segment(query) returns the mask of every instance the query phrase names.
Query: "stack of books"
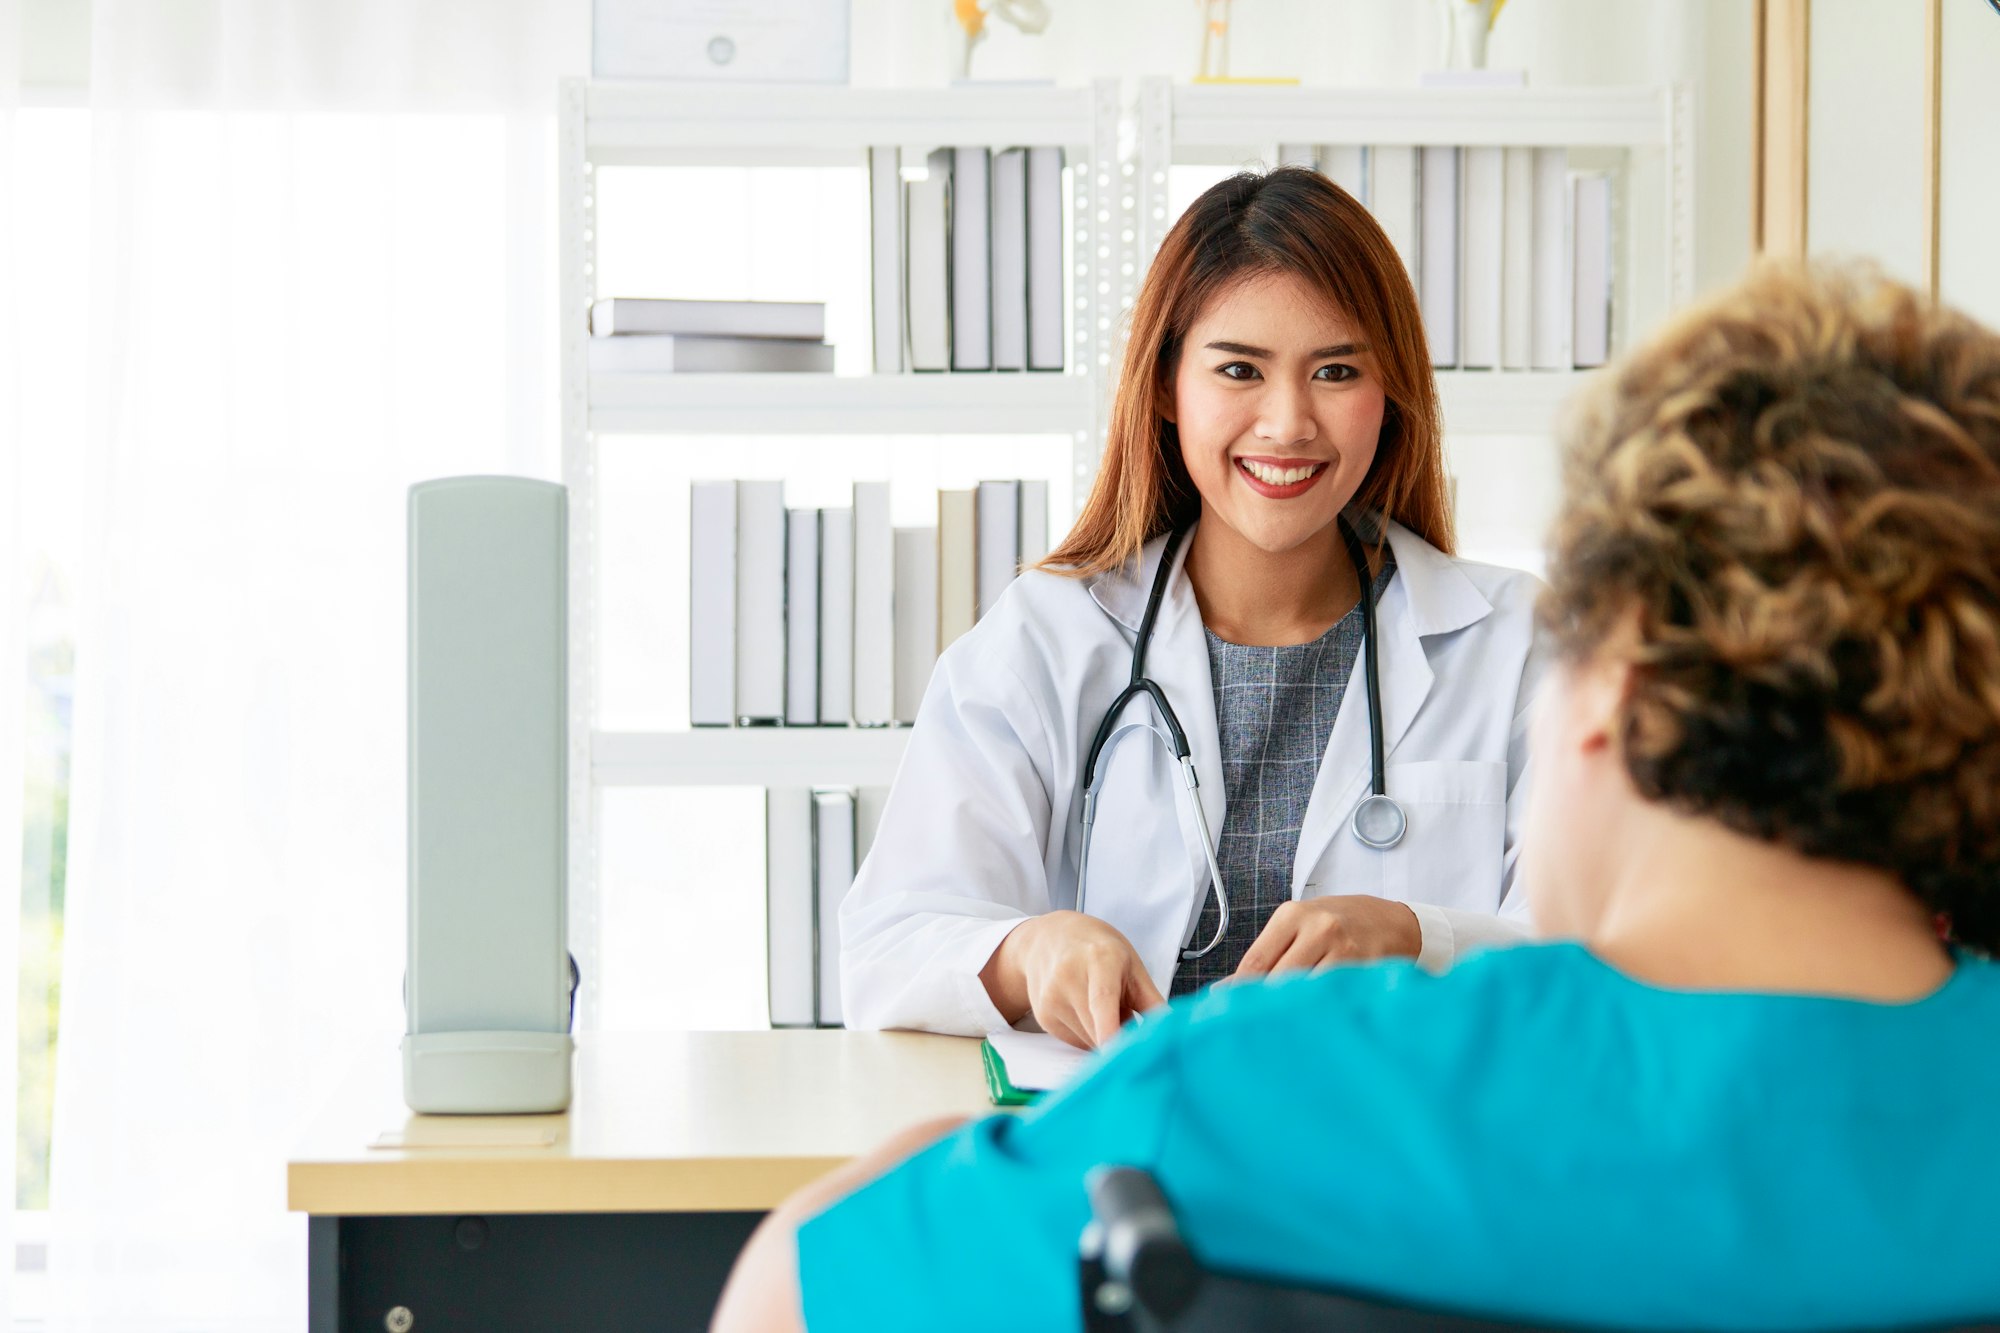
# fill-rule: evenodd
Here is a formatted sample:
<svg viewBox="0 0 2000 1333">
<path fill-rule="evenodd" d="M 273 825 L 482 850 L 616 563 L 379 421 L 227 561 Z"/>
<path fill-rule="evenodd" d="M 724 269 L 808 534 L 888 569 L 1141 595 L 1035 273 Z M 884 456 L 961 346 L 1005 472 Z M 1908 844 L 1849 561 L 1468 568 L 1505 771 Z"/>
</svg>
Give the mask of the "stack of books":
<svg viewBox="0 0 2000 1333">
<path fill-rule="evenodd" d="M 772 1027 L 841 1027 L 838 909 L 872 843 L 889 790 L 884 787 L 854 788 L 774 788 L 767 791 L 767 946 L 769 1014 Z"/>
<path fill-rule="evenodd" d="M 1608 172 L 1569 169 L 1567 150 L 1557 147 L 1326 145 L 1280 147 L 1281 160 L 1312 164 L 1371 210 L 1399 250 L 1417 289 L 1435 365 L 1443 369 L 1563 370 L 1601 366 L 1609 357 L 1613 310 L 1612 180 Z"/>
<path fill-rule="evenodd" d="M 1065 367 L 1062 148 L 1016 146 L 996 153 L 986 147 L 945 147 L 928 154 L 923 176 L 904 182 L 899 148 L 870 149 L 874 367 L 879 374 L 915 371 L 1061 371 Z"/>
<path fill-rule="evenodd" d="M 650 373 L 833 372 L 835 347 L 825 342 L 824 303 L 686 300 L 615 297 L 595 301 L 590 316 L 589 368 L 593 374 Z"/>
<path fill-rule="evenodd" d="M 693 725 L 886 726 L 913 723 L 938 655 L 989 610 L 1022 565 L 1039 560 L 1049 550 L 1048 482 L 1008 480 L 937 493 L 936 526 L 893 528 L 888 482 L 855 482 L 850 507 L 786 509 L 781 481 L 698 481 L 691 486 L 690 719 Z"/>
</svg>

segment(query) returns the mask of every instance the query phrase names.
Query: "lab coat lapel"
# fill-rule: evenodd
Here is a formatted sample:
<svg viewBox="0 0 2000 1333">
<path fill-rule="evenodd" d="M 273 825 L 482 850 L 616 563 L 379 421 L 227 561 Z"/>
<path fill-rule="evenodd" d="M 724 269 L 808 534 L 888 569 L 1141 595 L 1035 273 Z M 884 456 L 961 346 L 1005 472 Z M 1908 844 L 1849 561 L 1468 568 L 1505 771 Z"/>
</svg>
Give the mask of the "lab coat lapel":
<svg viewBox="0 0 2000 1333">
<path fill-rule="evenodd" d="M 1463 628 L 1490 613 L 1491 607 L 1451 559 L 1393 521 L 1387 537 L 1398 568 L 1377 609 L 1378 657 L 1385 763 L 1393 762 L 1396 749 L 1431 692 L 1434 681 L 1422 637 Z M 1303 897 L 1306 882 L 1333 842 L 1346 828 L 1353 809 L 1371 785 L 1371 763 L 1364 659 L 1358 657 L 1343 697 L 1302 826 L 1292 882 L 1292 897 Z"/>
<path fill-rule="evenodd" d="M 1198 796 L 1212 836 L 1220 838 L 1226 807 L 1212 679 L 1203 621 L 1183 564 L 1194 537 L 1191 530 L 1175 557 L 1181 566 L 1173 575 L 1155 627 L 1153 646 L 1148 655 L 1147 672 L 1168 698 L 1186 734 L 1199 783 Z M 1194 923 L 1210 880 L 1201 836 L 1184 795 L 1175 804 L 1191 872 L 1187 927 Z M 1183 786 L 1177 765 L 1165 747 L 1160 747 L 1161 760 L 1174 768 L 1173 786 Z"/>
</svg>

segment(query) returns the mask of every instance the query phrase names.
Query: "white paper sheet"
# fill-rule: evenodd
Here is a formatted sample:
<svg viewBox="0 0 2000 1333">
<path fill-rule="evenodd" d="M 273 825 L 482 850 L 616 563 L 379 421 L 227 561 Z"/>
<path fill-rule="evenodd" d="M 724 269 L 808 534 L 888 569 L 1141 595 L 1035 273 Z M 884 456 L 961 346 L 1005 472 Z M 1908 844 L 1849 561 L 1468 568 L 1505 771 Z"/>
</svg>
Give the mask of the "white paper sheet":
<svg viewBox="0 0 2000 1333">
<path fill-rule="evenodd" d="M 988 1034 L 988 1039 L 1004 1062 L 1010 1083 L 1024 1091 L 1046 1091 L 1060 1087 L 1072 1077 L 1080 1065 L 1093 1053 L 1069 1045 L 1053 1035 L 1009 1029 Z"/>
</svg>

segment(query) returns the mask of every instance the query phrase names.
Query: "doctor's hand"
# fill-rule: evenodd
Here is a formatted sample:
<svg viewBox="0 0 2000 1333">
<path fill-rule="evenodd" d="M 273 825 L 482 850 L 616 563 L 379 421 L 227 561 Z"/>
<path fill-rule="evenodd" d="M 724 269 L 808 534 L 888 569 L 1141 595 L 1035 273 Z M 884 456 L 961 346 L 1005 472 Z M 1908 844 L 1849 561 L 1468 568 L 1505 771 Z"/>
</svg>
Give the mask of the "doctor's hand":
<svg viewBox="0 0 2000 1333">
<path fill-rule="evenodd" d="M 1421 928 L 1414 912 L 1404 903 L 1367 895 L 1347 895 L 1291 900 L 1279 906 L 1243 958 L 1234 976 L 1240 978 L 1395 956 L 1417 956 L 1422 946 Z"/>
<path fill-rule="evenodd" d="M 1010 1025 L 1030 1011 L 1044 1030 L 1075 1047 L 1091 1050 L 1113 1039 L 1128 1018 L 1165 1004 L 1132 945 L 1118 930 L 1097 918 L 1072 911 L 1054 911 L 1026 919 L 1006 936 L 979 975 L 992 999 Z"/>
</svg>

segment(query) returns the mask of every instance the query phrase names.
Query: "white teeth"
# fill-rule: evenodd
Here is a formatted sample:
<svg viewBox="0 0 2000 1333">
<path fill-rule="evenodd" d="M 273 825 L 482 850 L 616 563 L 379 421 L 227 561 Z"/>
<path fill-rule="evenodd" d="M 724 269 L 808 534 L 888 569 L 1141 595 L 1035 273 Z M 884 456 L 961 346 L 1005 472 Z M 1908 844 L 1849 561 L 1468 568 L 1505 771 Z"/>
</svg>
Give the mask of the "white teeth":
<svg viewBox="0 0 2000 1333">
<path fill-rule="evenodd" d="M 1293 484 L 1312 476 L 1320 464 L 1311 464 L 1295 468 L 1283 469 L 1250 460 L 1239 460 L 1244 468 L 1259 480 L 1268 485 L 1281 486 Z"/>
</svg>

